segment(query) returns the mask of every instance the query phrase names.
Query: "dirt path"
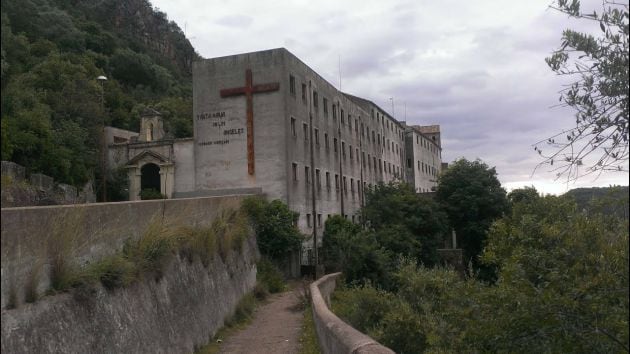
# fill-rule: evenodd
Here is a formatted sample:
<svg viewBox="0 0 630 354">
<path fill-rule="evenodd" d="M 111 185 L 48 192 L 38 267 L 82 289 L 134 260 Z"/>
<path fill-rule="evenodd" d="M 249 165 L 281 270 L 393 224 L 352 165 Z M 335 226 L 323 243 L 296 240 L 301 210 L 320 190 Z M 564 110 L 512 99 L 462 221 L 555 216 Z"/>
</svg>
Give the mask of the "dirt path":
<svg viewBox="0 0 630 354">
<path fill-rule="evenodd" d="M 261 354 L 294 354 L 299 352 L 299 341 L 303 319 L 303 310 L 300 305 L 300 300 L 295 290 L 271 296 L 267 303 L 257 308 L 252 321 L 248 327 L 225 339 L 221 346 L 220 353 L 227 354 L 248 354 L 252 353 Z"/>
</svg>

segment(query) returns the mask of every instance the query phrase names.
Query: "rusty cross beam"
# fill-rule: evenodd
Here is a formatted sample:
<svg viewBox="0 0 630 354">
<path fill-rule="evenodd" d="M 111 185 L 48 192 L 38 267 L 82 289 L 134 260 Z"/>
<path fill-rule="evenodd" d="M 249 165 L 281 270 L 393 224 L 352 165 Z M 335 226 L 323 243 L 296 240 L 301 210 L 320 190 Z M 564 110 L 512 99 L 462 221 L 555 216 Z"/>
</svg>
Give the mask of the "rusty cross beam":
<svg viewBox="0 0 630 354">
<path fill-rule="evenodd" d="M 252 73 L 251 69 L 246 69 L 246 83 L 244 87 L 229 88 L 220 90 L 220 95 L 222 98 L 240 95 L 245 95 L 246 99 L 247 117 L 247 146 L 248 168 L 248 173 L 253 176 L 255 171 L 254 140 L 253 108 L 253 94 L 258 93 L 270 92 L 279 90 L 280 83 L 276 82 L 253 85 Z"/>
</svg>

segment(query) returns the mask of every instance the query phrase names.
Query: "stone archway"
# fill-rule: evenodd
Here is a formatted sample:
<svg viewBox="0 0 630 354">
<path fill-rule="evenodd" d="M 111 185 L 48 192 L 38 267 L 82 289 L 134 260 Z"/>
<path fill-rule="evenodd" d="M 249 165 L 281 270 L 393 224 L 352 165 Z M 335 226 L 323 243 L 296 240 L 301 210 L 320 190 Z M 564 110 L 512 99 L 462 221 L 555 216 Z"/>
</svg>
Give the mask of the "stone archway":
<svg viewBox="0 0 630 354">
<path fill-rule="evenodd" d="M 152 189 L 157 192 L 161 192 L 162 188 L 161 189 L 161 184 L 160 167 L 153 163 L 147 163 L 141 167 L 141 191 L 147 189 Z"/>
</svg>

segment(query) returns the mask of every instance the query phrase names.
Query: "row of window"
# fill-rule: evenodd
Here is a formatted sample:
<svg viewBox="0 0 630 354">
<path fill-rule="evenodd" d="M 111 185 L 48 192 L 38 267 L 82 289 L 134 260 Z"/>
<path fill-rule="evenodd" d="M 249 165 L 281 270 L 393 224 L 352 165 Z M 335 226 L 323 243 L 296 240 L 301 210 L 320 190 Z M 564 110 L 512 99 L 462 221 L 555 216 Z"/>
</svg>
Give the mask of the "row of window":
<svg viewBox="0 0 630 354">
<path fill-rule="evenodd" d="M 305 216 L 306 220 L 306 223 L 308 228 L 312 228 L 313 227 L 312 223 L 314 222 L 312 221 L 316 221 L 317 225 L 318 228 L 323 226 L 322 219 L 322 214 L 317 214 L 315 220 L 312 220 L 312 214 L 308 213 Z M 357 219 L 354 214 L 351 217 L 352 222 L 354 223 L 358 220 Z M 331 214 L 327 214 L 327 219 L 331 217 Z M 344 215 L 343 214 L 344 218 L 348 219 L 348 215 Z M 308 250 L 311 251 L 313 250 Z"/>
<path fill-rule="evenodd" d="M 402 149 L 398 143 L 385 138 L 385 136 L 381 137 L 380 133 L 375 135 L 375 131 L 372 131 L 372 141 L 374 142 L 378 140 L 377 144 L 384 153 L 386 145 L 388 151 L 390 151 L 396 155 L 400 156 Z M 297 137 L 296 120 L 294 117 L 290 117 L 291 133 L 293 137 Z M 303 136 L 305 141 L 308 141 L 310 136 L 308 123 L 302 123 Z M 320 142 L 320 138 L 319 129 L 315 128 L 313 131 L 315 145 L 319 148 Z M 328 133 L 324 133 L 324 142 L 327 149 L 329 148 L 329 137 Z M 334 151 L 337 152 L 337 138 L 334 138 Z M 345 158 L 345 142 L 342 142 L 342 151 Z M 350 152 L 352 148 L 350 144 Z M 381 148 L 381 141 L 383 145 Z"/>
<path fill-rule="evenodd" d="M 404 131 L 396 126 L 395 127 L 394 123 L 388 120 L 385 120 L 385 116 L 384 114 L 377 111 L 376 112 L 376 119 L 377 123 L 381 122 L 380 123 L 384 129 L 387 129 L 397 134 L 401 139 L 402 141 L 404 138 Z M 373 108 L 371 111 L 371 117 L 374 121 L 375 116 L 375 112 Z"/>
<path fill-rule="evenodd" d="M 350 192 L 354 194 L 356 190 L 360 195 L 362 192 L 361 185 L 361 181 L 352 177 L 342 176 L 341 180 L 339 174 L 335 173 L 334 178 L 335 188 L 338 192 L 341 188 L 346 195 L 348 192 L 348 179 L 350 183 Z M 321 190 L 322 186 L 321 171 L 320 169 L 315 169 L 315 181 L 317 190 Z M 307 186 L 311 184 L 311 173 L 310 166 L 304 166 L 304 180 Z M 331 183 L 331 173 L 327 170 L 324 175 L 325 179 L 324 180 L 326 188 L 330 190 L 332 186 Z M 292 163 L 292 169 L 293 179 L 296 183 L 298 180 L 299 168 L 297 163 Z M 363 189 L 369 188 L 373 185 L 363 181 Z"/>
<path fill-rule="evenodd" d="M 416 140 L 417 145 L 420 145 L 425 148 L 435 153 L 438 150 L 436 146 L 428 141 L 424 139 L 420 139 L 420 136 L 416 136 L 417 138 L 417 142 Z M 435 136 L 434 136 L 432 138 L 435 142 Z"/>
<path fill-rule="evenodd" d="M 380 122 L 383 128 L 389 130 L 397 135 L 402 142 L 404 139 L 404 131 L 398 127 L 392 122 L 388 120 L 385 120 L 385 115 L 378 112 L 377 111 L 376 116 L 377 123 Z M 346 120 L 345 111 L 333 103 L 332 108 L 333 121 L 336 123 L 337 117 L 337 109 L 339 108 L 340 117 L 342 126 L 346 125 L 347 122 L 348 130 L 352 132 L 352 125 L 353 119 L 349 113 Z M 289 79 L 290 94 L 296 98 L 296 81 L 294 76 L 290 74 Z M 317 112 L 319 109 L 319 96 L 317 91 L 313 91 L 313 107 Z M 324 117 L 328 117 L 328 99 L 324 96 L 322 99 L 322 104 Z M 302 90 L 301 95 L 303 103 L 307 104 L 307 87 L 305 83 L 302 83 Z M 359 120 L 355 118 L 354 121 L 355 132 L 358 138 L 359 130 Z M 363 136 L 365 136 L 363 123 L 360 123 Z M 372 120 L 374 120 L 374 109 L 372 109 Z M 369 137 L 369 128 L 367 128 L 368 132 Z"/>
<path fill-rule="evenodd" d="M 437 177 L 438 173 L 438 170 L 433 166 L 431 166 L 420 161 L 416 161 L 418 162 L 418 170 L 425 174 L 428 174 L 432 176 Z"/>
</svg>

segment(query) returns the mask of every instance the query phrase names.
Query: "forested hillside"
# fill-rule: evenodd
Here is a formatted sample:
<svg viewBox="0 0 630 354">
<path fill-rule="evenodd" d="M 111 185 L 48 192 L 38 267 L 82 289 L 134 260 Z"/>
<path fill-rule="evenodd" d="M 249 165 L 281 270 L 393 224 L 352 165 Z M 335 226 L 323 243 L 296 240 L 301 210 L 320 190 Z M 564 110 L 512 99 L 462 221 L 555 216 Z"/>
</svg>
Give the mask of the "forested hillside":
<svg viewBox="0 0 630 354">
<path fill-rule="evenodd" d="M 81 185 L 92 178 L 96 172 L 99 130 L 102 120 L 105 124 L 126 129 L 137 130 L 139 126 L 139 111 L 149 104 L 163 113 L 167 132 L 174 137 L 192 136 L 192 91 L 191 68 L 193 60 L 199 57 L 181 29 L 146 0 L 2 0 L 1 15 L 2 36 L 1 47 L 1 89 L 2 159 L 13 161 L 26 167 L 31 172 L 39 172 L 52 176 L 59 182 Z M 109 79 L 102 84 L 95 78 L 103 74 Z"/>
</svg>

